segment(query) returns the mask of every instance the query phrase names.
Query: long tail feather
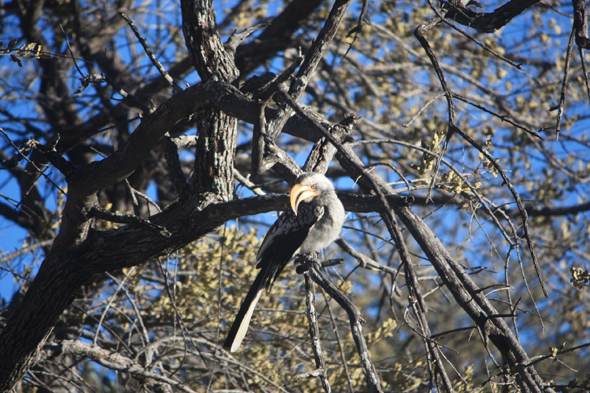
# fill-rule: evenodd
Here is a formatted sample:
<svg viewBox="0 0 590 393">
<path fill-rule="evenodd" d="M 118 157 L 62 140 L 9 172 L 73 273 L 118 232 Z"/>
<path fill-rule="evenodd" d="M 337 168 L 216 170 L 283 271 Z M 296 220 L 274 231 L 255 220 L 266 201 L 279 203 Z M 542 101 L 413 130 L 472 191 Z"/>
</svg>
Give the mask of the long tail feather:
<svg viewBox="0 0 590 393">
<path fill-rule="evenodd" d="M 238 350 L 247 332 L 252 315 L 257 303 L 265 289 L 264 280 L 265 273 L 263 268 L 259 273 L 249 290 L 232 325 L 224 344 L 224 348 L 229 349 L 232 353 Z"/>
</svg>

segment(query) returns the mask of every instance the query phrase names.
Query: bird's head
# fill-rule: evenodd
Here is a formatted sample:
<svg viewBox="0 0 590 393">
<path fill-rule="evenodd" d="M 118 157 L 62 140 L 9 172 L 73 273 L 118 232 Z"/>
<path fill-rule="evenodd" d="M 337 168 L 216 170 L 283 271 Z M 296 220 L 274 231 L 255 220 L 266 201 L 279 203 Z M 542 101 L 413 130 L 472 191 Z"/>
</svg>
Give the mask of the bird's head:
<svg viewBox="0 0 590 393">
<path fill-rule="evenodd" d="M 294 213 L 297 214 L 298 205 L 303 201 L 310 202 L 316 197 L 321 195 L 327 191 L 334 190 L 334 187 L 330 180 L 323 175 L 318 173 L 304 173 L 297 178 L 296 183 L 291 190 L 290 197 L 290 202 Z"/>
</svg>

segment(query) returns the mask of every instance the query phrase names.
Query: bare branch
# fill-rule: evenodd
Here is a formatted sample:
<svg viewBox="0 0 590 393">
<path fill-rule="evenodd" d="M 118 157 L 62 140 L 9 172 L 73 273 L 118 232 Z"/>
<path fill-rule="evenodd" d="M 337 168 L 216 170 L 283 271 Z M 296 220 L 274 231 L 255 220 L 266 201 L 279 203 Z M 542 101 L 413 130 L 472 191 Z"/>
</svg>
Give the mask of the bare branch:
<svg viewBox="0 0 590 393">
<path fill-rule="evenodd" d="M 320 286 L 346 311 L 349 317 L 351 327 L 351 331 L 359 354 L 369 392 L 382 392 L 380 381 L 377 371 L 372 361 L 365 341 L 362 332 L 362 325 L 364 322 L 356 306 L 341 293 L 338 288 L 323 276 L 319 269 L 319 265 L 317 259 L 306 255 L 302 267 L 303 270 L 307 270 L 311 279 Z"/>
<path fill-rule="evenodd" d="M 39 361 L 45 358 L 49 358 L 66 355 L 71 355 L 88 357 L 97 363 L 112 370 L 125 372 L 141 380 L 147 379 L 167 384 L 183 392 L 190 393 L 194 393 L 193 390 L 185 386 L 185 384 L 178 380 L 164 376 L 146 369 L 137 362 L 123 356 L 116 352 L 111 352 L 94 345 L 78 341 L 65 340 L 58 344 L 45 346 L 37 359 Z"/>
</svg>

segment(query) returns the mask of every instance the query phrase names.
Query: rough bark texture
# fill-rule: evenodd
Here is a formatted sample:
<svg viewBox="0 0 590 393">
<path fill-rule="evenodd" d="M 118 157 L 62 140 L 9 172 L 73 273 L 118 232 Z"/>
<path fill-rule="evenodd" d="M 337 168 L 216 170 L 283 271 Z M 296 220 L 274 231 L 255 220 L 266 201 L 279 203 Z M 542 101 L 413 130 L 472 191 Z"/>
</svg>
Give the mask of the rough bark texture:
<svg viewBox="0 0 590 393">
<path fill-rule="evenodd" d="M 235 151 L 235 136 L 237 120 L 215 108 L 211 108 L 200 114 L 198 128 L 199 135 L 194 169 L 193 190 L 198 193 L 212 192 L 225 200 L 231 199 L 233 191 L 233 158 Z M 239 74 L 234 59 L 234 53 L 226 50 L 217 32 L 216 25 L 216 18 L 212 1 L 206 0 L 182 0 L 181 4 L 183 19 L 183 30 L 188 50 L 194 66 L 204 82 L 212 78 L 231 83 L 235 82 Z"/>
<path fill-rule="evenodd" d="M 468 26 L 482 33 L 492 33 L 506 25 L 513 19 L 534 5 L 540 2 L 540 0 L 513 0 L 504 4 L 493 12 L 489 13 L 479 13 L 464 7 L 457 7 L 454 5 L 449 6 L 447 17 L 463 25 Z"/>
</svg>

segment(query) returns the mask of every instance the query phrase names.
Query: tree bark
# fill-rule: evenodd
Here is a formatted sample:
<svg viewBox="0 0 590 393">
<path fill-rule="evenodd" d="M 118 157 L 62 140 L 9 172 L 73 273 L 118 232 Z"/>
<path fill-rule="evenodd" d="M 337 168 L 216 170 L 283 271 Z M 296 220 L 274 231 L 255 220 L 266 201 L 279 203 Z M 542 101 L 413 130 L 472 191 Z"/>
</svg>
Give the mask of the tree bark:
<svg viewBox="0 0 590 393">
<path fill-rule="evenodd" d="M 198 193 L 212 192 L 223 200 L 230 200 L 233 195 L 233 162 L 236 144 L 235 137 L 237 126 L 237 120 L 216 108 L 211 108 L 199 114 L 198 134 L 199 133 L 195 158 L 193 182 L 193 190 Z M 215 11 L 211 0 L 182 0 L 181 5 L 183 20 L 183 30 L 187 47 L 194 66 L 204 82 L 213 78 L 230 83 L 235 83 L 239 75 L 232 51 L 226 50 L 217 31 Z"/>
</svg>

